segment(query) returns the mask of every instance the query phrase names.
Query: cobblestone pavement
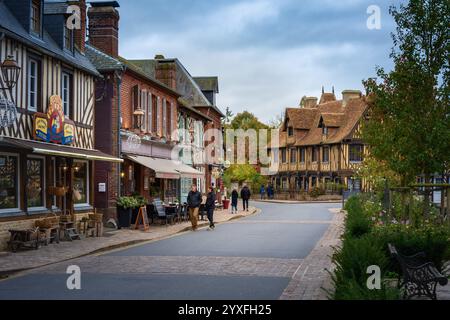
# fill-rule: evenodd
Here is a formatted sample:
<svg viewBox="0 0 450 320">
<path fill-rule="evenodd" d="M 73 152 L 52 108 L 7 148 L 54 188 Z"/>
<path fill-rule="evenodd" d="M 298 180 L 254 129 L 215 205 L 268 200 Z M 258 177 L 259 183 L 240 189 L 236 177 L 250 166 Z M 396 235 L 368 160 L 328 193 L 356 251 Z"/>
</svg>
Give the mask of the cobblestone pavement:
<svg viewBox="0 0 450 320">
<path fill-rule="evenodd" d="M 329 228 L 313 250 L 301 264 L 293 276 L 288 286 L 283 293 L 280 299 L 283 300 L 327 300 L 328 296 L 327 291 L 332 291 L 332 286 L 329 271 L 333 271 L 333 265 L 331 261 L 331 256 L 333 252 L 333 248 L 339 246 L 340 242 L 340 237 L 343 231 L 344 215 L 339 209 L 334 210 L 334 216 Z"/>
<path fill-rule="evenodd" d="M 101 251 L 163 238 L 186 230 L 190 225 L 189 221 L 188 222 L 167 226 L 163 225 L 151 225 L 150 230 L 146 232 L 134 230 L 123 229 L 106 232 L 104 237 L 98 238 L 86 238 L 80 241 L 68 242 L 62 242 L 43 247 L 38 250 L 29 250 L 16 253 L 4 253 L 0 254 L 0 274 L 6 274 L 21 270 L 35 268 L 67 260 L 76 258 Z M 254 214 L 257 210 L 253 206 L 249 212 L 240 211 L 237 215 L 232 215 L 227 211 L 215 211 L 215 222 L 220 223 Z M 205 226 L 209 224 L 202 220 L 200 226 Z"/>
</svg>

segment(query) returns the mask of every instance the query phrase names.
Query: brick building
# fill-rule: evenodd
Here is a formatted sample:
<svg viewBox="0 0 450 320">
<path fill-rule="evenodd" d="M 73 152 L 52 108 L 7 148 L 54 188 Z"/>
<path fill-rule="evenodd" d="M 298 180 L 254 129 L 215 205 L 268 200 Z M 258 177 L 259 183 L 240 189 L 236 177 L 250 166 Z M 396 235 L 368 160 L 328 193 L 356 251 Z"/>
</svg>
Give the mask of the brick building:
<svg viewBox="0 0 450 320">
<path fill-rule="evenodd" d="M 97 140 L 97 148 L 125 159 L 124 164 L 119 166 L 101 162 L 97 167 L 95 182 L 97 187 L 95 191 L 96 207 L 102 209 L 111 217 L 115 217 L 115 204 L 118 196 L 137 193 L 150 200 L 157 198 L 170 202 L 177 200 L 180 195 L 180 178 L 192 179 L 202 177 L 202 173 L 174 159 L 174 148 L 178 143 L 179 139 L 177 130 L 179 113 L 178 99 L 182 96 L 173 88 L 145 72 L 137 65 L 119 55 L 118 50 L 119 43 L 118 32 L 120 16 L 117 1 L 92 3 L 88 11 L 89 23 L 89 41 L 86 48 L 87 55 L 104 77 L 96 82 L 96 114 L 99 120 L 96 128 Z"/>
</svg>

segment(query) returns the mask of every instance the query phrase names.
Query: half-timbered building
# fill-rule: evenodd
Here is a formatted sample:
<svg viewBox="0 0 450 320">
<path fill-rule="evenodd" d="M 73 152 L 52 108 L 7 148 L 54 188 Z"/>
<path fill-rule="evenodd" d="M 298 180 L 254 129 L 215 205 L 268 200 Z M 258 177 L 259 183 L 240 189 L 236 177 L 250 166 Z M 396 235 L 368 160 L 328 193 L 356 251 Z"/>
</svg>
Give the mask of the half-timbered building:
<svg viewBox="0 0 450 320">
<path fill-rule="evenodd" d="M 278 155 L 279 159 L 273 159 L 279 163 L 279 172 L 270 178 L 272 183 L 279 192 L 289 191 L 293 194 L 303 191 L 308 191 L 315 187 L 326 188 L 331 185 L 344 185 L 351 189 L 362 189 L 366 186 L 356 175 L 356 171 L 360 166 L 367 151 L 367 147 L 361 137 L 361 123 L 367 109 L 367 104 L 360 91 L 347 90 L 342 93 L 342 100 L 337 100 L 335 94 L 323 92 L 320 100 L 315 97 L 303 97 L 299 107 L 286 109 L 284 121 L 280 129 L 279 149 L 278 153 L 272 151 L 273 156 Z"/>
<path fill-rule="evenodd" d="M 0 131 L 0 249 L 4 247 L 9 235 L 8 229 L 25 229 L 33 227 L 35 220 L 50 213 L 61 214 L 69 214 L 77 218 L 93 211 L 93 184 L 94 160 L 115 161 L 120 162 L 121 160 L 96 150 L 94 132 L 94 79 L 100 75 L 85 55 L 86 6 L 85 1 L 4 0 L 0 2 L 0 63 L 8 59 L 15 61 L 20 69 L 20 74 L 14 87 L 8 86 L 4 77 L 0 77 L 0 103 L 3 110 L 5 104 L 13 104 L 18 116 L 10 123 L 3 122 Z M 72 28 L 67 22 L 73 13 L 67 7 L 74 4 L 80 8 L 79 26 Z"/>
</svg>

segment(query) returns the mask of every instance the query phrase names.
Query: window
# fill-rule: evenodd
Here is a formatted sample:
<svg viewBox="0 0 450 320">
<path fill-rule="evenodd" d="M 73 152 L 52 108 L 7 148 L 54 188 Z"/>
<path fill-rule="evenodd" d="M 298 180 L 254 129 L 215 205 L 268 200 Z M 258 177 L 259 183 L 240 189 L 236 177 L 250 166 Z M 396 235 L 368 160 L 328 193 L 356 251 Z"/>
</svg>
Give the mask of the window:
<svg viewBox="0 0 450 320">
<path fill-rule="evenodd" d="M 312 150 L 312 162 L 318 162 L 318 149 L 317 147 L 313 147 Z"/>
<path fill-rule="evenodd" d="M 148 125 L 147 130 L 148 132 L 152 132 L 153 128 L 153 121 L 152 117 L 153 113 L 152 95 L 153 94 L 149 93 L 147 95 L 147 123 Z"/>
<path fill-rule="evenodd" d="M 19 198 L 18 178 L 19 168 L 19 159 L 17 155 L 0 154 L 0 214 L 9 210 L 17 210 L 19 206 L 18 202 Z"/>
<path fill-rule="evenodd" d="M 329 162 L 330 154 L 330 148 L 328 147 L 323 147 L 323 152 L 322 159 L 324 163 L 328 163 Z"/>
<path fill-rule="evenodd" d="M 173 104 L 174 103 L 171 102 L 167 103 L 167 138 L 171 140 L 172 132 L 172 116 Z"/>
<path fill-rule="evenodd" d="M 290 162 L 292 163 L 296 163 L 297 161 L 297 153 L 296 151 L 298 150 L 294 149 L 291 149 L 290 152 Z"/>
<path fill-rule="evenodd" d="M 328 128 L 329 127 L 324 126 L 322 130 L 323 130 L 323 135 L 327 136 L 329 131 Z"/>
<path fill-rule="evenodd" d="M 27 208 L 42 208 L 45 206 L 44 193 L 44 159 L 38 158 L 31 158 L 27 160 L 27 181 L 26 185 L 27 193 Z"/>
<path fill-rule="evenodd" d="M 158 117 L 157 118 L 158 105 L 158 101 L 157 97 L 152 95 L 152 132 L 158 134 L 158 127 L 157 123 Z"/>
<path fill-rule="evenodd" d="M 64 27 L 64 48 L 70 51 L 73 51 L 73 30 L 68 29 L 66 24 L 65 22 L 63 29 Z"/>
<path fill-rule="evenodd" d="M 143 119 L 143 123 L 141 129 L 145 132 L 147 129 L 146 113 L 147 107 L 147 92 L 146 90 L 142 90 L 140 94 L 140 98 L 141 102 L 140 101 L 141 108 L 144 113 Z"/>
<path fill-rule="evenodd" d="M 165 98 L 163 98 L 163 102 L 162 106 L 163 110 L 162 129 L 162 136 L 166 137 L 167 139 L 167 102 Z"/>
<path fill-rule="evenodd" d="M 293 127 L 289 127 L 288 130 L 288 134 L 291 138 L 294 134 L 294 130 Z"/>
<path fill-rule="evenodd" d="M 74 203 L 76 206 L 85 205 L 89 205 L 89 183 L 88 185 L 89 180 L 88 163 L 83 161 L 75 161 L 74 164 L 74 178 L 73 182 L 74 192 Z"/>
<path fill-rule="evenodd" d="M 286 149 L 282 149 L 281 152 L 282 163 L 286 163 L 287 162 L 286 155 Z"/>
<path fill-rule="evenodd" d="M 61 85 L 62 99 L 64 115 L 70 118 L 71 116 L 71 104 L 70 106 L 71 98 L 71 88 L 72 78 L 70 74 L 66 72 L 63 72 L 62 75 L 61 81 L 62 81 Z"/>
<path fill-rule="evenodd" d="M 30 27 L 32 32 L 40 36 L 41 32 L 41 5 L 40 0 L 32 0 L 31 11 L 31 16 Z"/>
<path fill-rule="evenodd" d="M 300 161 L 301 163 L 305 163 L 306 161 L 306 152 L 305 148 L 300 148 Z"/>
<path fill-rule="evenodd" d="M 39 83 L 38 79 L 39 75 L 39 65 L 38 61 L 31 58 L 30 57 L 28 64 L 28 89 L 29 87 L 28 94 L 28 109 L 31 111 L 37 111 L 38 107 L 38 87 Z"/>
<path fill-rule="evenodd" d="M 161 130 L 161 99 L 159 96 L 157 99 L 157 104 L 156 121 L 156 131 L 159 136 L 163 135 L 162 134 L 160 128 Z"/>
<path fill-rule="evenodd" d="M 352 162 L 356 162 L 356 163 L 364 161 L 363 160 L 363 145 L 350 145 L 349 148 L 349 161 Z"/>
</svg>

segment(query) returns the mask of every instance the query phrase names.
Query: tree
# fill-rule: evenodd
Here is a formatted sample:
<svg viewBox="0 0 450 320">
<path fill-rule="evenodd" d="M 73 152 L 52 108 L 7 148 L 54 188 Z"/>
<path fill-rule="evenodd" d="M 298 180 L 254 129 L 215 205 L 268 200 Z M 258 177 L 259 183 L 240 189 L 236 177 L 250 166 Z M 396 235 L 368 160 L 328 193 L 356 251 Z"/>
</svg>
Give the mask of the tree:
<svg viewBox="0 0 450 320">
<path fill-rule="evenodd" d="M 448 162 L 450 158 L 450 120 L 449 97 L 449 67 L 450 47 L 448 25 L 450 18 L 450 2 L 443 0 L 412 0 L 405 5 L 390 8 L 390 12 L 397 24 L 396 32 L 393 36 L 394 45 L 390 56 L 394 62 L 394 69 L 387 74 L 382 68 L 377 68 L 377 75 L 381 81 L 370 79 L 364 82 L 368 95 L 369 110 L 368 119 L 363 128 L 363 138 L 371 147 L 371 153 L 375 160 L 384 162 L 388 169 L 398 174 L 402 186 L 406 186 L 414 180 L 417 175 L 423 174 L 428 180 L 432 174 L 445 172 L 448 168 Z"/>
<path fill-rule="evenodd" d="M 248 183 L 250 188 L 254 191 L 258 190 L 261 185 L 265 185 L 267 183 L 267 179 L 257 172 L 256 168 L 254 166 L 247 164 L 242 165 L 233 165 L 226 170 L 223 178 L 224 184 L 228 187 L 230 187 L 231 183 L 236 182 L 240 184 L 240 185 L 244 183 Z"/>
</svg>

